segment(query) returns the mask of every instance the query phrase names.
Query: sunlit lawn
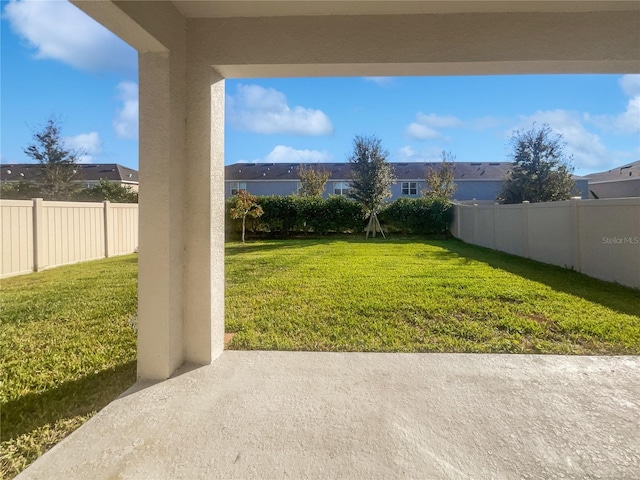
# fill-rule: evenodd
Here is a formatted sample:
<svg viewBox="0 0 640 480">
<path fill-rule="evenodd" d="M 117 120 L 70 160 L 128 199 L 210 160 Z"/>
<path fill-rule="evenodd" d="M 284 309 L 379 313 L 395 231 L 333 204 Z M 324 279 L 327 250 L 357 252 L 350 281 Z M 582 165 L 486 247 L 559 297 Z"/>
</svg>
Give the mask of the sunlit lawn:
<svg viewBox="0 0 640 480">
<path fill-rule="evenodd" d="M 0 474 L 2 478 L 11 478 L 115 398 L 135 382 L 136 337 L 129 323 L 129 318 L 137 310 L 137 257 L 133 255 L 62 267 L 42 272 L 2 280 L 0 311 L 1 331 L 0 335 L 2 382 L 0 393 L 1 407 L 1 449 Z"/>
<path fill-rule="evenodd" d="M 234 243 L 227 246 L 227 330 L 236 334 L 229 348 L 336 351 L 556 353 L 561 354 L 640 354 L 640 292 L 590 278 L 574 272 L 450 240 L 436 241 L 400 240 L 327 239 L 255 242 L 247 244 Z"/>
<path fill-rule="evenodd" d="M 386 239 L 367 240 L 346 238 L 264 241 L 226 245 L 227 331 L 236 333 L 229 348 L 336 351 L 433 352 L 497 352 L 593 354 L 640 354 L 640 292 L 589 278 L 576 273 L 449 240 L 434 241 Z M 1 477 L 11 478 L 135 382 L 135 334 L 128 321 L 137 309 L 137 257 L 127 256 L 69 266 L 3 280 L 0 306 L 1 334 Z"/>
</svg>

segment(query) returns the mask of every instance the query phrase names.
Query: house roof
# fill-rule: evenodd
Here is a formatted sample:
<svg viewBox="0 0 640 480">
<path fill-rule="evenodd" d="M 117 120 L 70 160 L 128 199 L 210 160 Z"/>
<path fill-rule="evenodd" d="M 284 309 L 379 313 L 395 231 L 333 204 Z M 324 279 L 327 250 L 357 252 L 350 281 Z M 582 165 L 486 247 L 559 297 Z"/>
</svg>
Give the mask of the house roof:
<svg viewBox="0 0 640 480">
<path fill-rule="evenodd" d="M 138 171 L 115 163 L 109 164 L 78 164 L 82 180 L 91 181 L 97 181 L 104 179 L 117 182 L 138 183 Z M 28 181 L 35 180 L 40 172 L 41 164 L 0 164 L 0 180 L 5 181 L 19 181 L 23 180 Z"/>
<path fill-rule="evenodd" d="M 640 160 L 605 171 L 594 173 L 584 176 L 589 179 L 590 183 L 604 181 L 608 181 L 623 180 L 635 178 L 640 178 Z"/>
<path fill-rule="evenodd" d="M 334 180 L 345 180 L 350 178 L 351 172 L 351 163 L 339 162 L 341 163 L 316 163 L 312 164 L 290 163 L 238 163 L 225 166 L 225 177 L 226 181 L 261 180 L 299 180 L 297 170 L 300 165 L 318 169 L 323 169 L 330 172 L 330 178 Z M 512 162 L 454 162 L 454 177 L 456 181 L 465 180 L 502 180 L 512 168 Z M 424 180 L 428 168 L 438 168 L 442 162 L 395 162 L 391 164 L 398 180 Z"/>
</svg>

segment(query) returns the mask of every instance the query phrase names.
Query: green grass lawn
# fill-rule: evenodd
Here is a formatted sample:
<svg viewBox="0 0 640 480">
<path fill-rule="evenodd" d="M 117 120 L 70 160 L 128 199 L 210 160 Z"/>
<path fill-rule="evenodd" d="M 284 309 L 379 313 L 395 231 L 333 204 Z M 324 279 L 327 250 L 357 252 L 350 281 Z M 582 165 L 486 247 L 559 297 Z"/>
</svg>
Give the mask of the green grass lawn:
<svg viewBox="0 0 640 480">
<path fill-rule="evenodd" d="M 12 478 L 42 453 L 58 442 L 135 382 L 135 336 L 128 320 L 137 310 L 137 257 L 133 255 L 68 266 L 3 280 L 0 298 L 0 340 L 2 385 L 0 390 L 1 412 L 0 477 Z"/>
<path fill-rule="evenodd" d="M 596 354 L 640 354 L 640 292 L 586 277 L 576 273 L 464 244 L 457 241 L 380 240 L 329 238 L 228 244 L 226 253 L 227 305 L 227 331 L 237 332 L 229 348 L 337 351 L 379 351 L 518 352 Z M 136 311 L 137 257 L 127 256 L 69 266 L 3 280 L 0 305 L 1 387 L 1 477 L 12 477 L 135 382 L 135 337 L 128 320 Z"/>
<path fill-rule="evenodd" d="M 450 240 L 438 241 L 404 240 L 324 239 L 256 242 L 244 245 L 237 243 L 227 245 L 227 331 L 237 332 L 229 348 L 334 351 L 552 353 L 565 354 L 640 354 L 640 292 L 590 278 L 574 272 Z"/>
</svg>

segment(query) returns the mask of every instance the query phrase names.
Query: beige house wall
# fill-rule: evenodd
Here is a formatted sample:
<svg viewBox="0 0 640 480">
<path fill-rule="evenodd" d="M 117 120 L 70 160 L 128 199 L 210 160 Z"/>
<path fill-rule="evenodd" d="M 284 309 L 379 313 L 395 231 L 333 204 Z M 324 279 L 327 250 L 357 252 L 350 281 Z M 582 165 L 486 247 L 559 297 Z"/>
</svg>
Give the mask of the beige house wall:
<svg viewBox="0 0 640 480">
<path fill-rule="evenodd" d="M 456 205 L 451 233 L 465 242 L 576 270 L 592 277 L 640 289 L 640 199 L 605 199 L 601 200 L 577 200 L 532 204 L 482 206 L 476 205 Z"/>
<path fill-rule="evenodd" d="M 30 201 L 14 200 L 0 200 L 0 224 L 2 231 L 0 248 L 1 266 L 0 274 L 2 278 L 84 261 L 131 253 L 138 249 L 138 206 L 134 204 L 125 204 L 70 202 L 45 202 L 40 199 Z"/>
</svg>

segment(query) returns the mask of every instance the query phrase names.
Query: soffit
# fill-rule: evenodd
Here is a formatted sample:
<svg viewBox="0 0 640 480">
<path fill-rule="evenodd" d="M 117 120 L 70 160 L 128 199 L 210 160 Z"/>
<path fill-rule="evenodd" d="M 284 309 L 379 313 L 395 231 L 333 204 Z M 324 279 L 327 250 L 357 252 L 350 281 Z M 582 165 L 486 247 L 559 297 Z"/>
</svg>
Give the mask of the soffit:
<svg viewBox="0 0 640 480">
<path fill-rule="evenodd" d="M 611 0 L 605 1 L 508 1 L 424 0 L 420 1 L 388 0 L 351 1 L 329 0 L 324 1 L 310 0 L 283 1 L 261 0 L 248 1 L 240 0 L 173 0 L 174 5 L 185 17 L 192 18 L 272 17 L 293 16 L 360 15 L 444 14 L 451 13 L 493 13 L 516 12 L 582 12 L 640 10 L 640 2 Z"/>
</svg>

